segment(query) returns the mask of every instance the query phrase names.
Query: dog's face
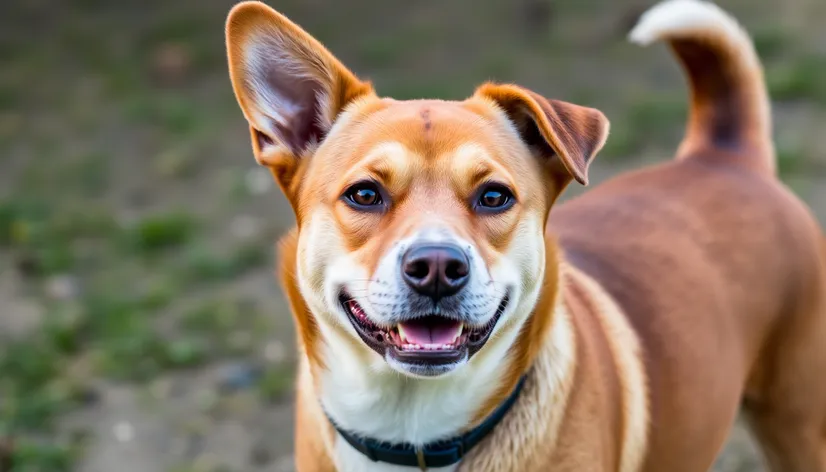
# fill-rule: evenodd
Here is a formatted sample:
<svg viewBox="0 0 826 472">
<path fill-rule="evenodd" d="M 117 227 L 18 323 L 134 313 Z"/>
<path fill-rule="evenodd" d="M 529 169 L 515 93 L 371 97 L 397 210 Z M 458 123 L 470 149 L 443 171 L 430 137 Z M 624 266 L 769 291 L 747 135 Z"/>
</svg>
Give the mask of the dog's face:
<svg viewBox="0 0 826 472">
<path fill-rule="evenodd" d="M 464 102 L 432 100 L 400 101 L 377 97 L 370 85 L 357 79 L 315 40 L 284 17 L 260 3 L 239 4 L 229 16 L 227 36 L 231 76 L 237 98 L 251 126 L 253 148 L 258 162 L 269 167 L 295 210 L 298 226 L 295 266 L 286 268 L 302 299 L 292 303 L 308 355 L 327 365 L 347 356 L 375 370 L 392 369 L 413 377 L 437 377 L 455 371 L 486 351 L 506 352 L 509 344 L 520 342 L 516 332 L 531 314 L 542 287 L 545 268 L 544 226 L 551 205 L 572 178 L 585 183 L 588 164 L 607 138 L 607 120 L 596 110 L 547 99 L 517 86 L 486 84 Z"/>
</svg>

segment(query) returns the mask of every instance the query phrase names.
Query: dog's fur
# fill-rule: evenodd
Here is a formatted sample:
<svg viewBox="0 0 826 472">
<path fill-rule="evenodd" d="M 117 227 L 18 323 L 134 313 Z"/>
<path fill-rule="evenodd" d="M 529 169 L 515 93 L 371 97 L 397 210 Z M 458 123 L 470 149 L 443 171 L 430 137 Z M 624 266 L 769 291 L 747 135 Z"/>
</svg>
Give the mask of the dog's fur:
<svg viewBox="0 0 826 472">
<path fill-rule="evenodd" d="M 768 99 L 759 62 L 747 34 L 721 9 L 700 0 L 670 0 L 648 11 L 630 35 L 635 42 L 667 41 L 685 68 L 692 91 L 689 128 L 674 160 L 615 178 L 571 201 L 550 209 L 571 179 L 586 184 L 588 165 L 607 137 L 608 123 L 600 111 L 546 98 L 515 85 L 485 84 L 463 102 L 382 99 L 297 25 L 259 2 L 245 2 L 233 8 L 227 23 L 228 56 L 234 91 L 250 125 L 255 158 L 270 169 L 295 210 L 297 226 L 281 243 L 281 275 L 295 319 L 301 348 L 297 398 L 296 459 L 299 471 L 410 470 L 368 460 L 338 436 L 324 412 L 348 430 L 385 441 L 419 444 L 460 434 L 478 424 L 510 393 L 523 373 L 529 377 L 518 401 L 492 433 L 451 471 L 703 471 L 713 465 L 742 402 L 773 470 L 787 472 L 826 472 L 826 246 L 813 215 L 776 179 Z M 371 351 L 356 334 L 335 296 L 343 285 L 377 323 L 388 323 L 405 300 L 396 276 L 399 253 L 414 240 L 452 240 L 466 249 L 474 265 L 468 291 L 480 300 L 469 316 L 490 320 L 492 301 L 508 289 L 511 301 L 482 351 L 444 375 L 421 379 Z M 357 212 L 339 198 L 351 182 L 366 175 L 381 182 L 391 202 L 383 212 Z M 492 179 L 512 187 L 518 203 L 508 211 L 492 215 L 475 214 L 466 203 L 480 183 Z"/>
</svg>

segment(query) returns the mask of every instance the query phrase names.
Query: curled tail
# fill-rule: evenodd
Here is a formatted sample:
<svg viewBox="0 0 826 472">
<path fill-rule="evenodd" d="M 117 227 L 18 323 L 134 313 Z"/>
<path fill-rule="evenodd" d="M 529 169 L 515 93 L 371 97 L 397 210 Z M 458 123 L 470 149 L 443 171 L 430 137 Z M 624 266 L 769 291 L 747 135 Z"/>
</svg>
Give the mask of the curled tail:
<svg viewBox="0 0 826 472">
<path fill-rule="evenodd" d="M 679 59 L 689 79 L 691 92 L 691 101 L 687 131 L 677 155 L 678 159 L 700 154 L 709 150 L 730 150 L 761 171 L 774 173 L 776 168 L 775 155 L 771 137 L 771 121 L 770 102 L 763 76 L 762 66 L 748 34 L 733 17 L 714 4 L 704 0 L 667 0 L 646 11 L 630 34 L 630 41 L 646 45 L 658 40 L 667 41 Z"/>
</svg>

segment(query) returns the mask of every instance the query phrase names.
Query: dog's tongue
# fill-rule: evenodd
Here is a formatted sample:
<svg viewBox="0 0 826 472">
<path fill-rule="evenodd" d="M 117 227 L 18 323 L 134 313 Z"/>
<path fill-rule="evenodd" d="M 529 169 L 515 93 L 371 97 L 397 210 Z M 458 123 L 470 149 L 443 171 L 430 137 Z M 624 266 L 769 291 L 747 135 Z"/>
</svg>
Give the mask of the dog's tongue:
<svg viewBox="0 0 826 472">
<path fill-rule="evenodd" d="M 422 346 L 430 344 L 438 345 L 451 344 L 456 340 L 461 333 L 462 325 L 460 322 L 439 317 L 427 317 L 408 321 L 399 324 L 399 332 L 404 342 L 411 344 L 417 344 Z"/>
</svg>

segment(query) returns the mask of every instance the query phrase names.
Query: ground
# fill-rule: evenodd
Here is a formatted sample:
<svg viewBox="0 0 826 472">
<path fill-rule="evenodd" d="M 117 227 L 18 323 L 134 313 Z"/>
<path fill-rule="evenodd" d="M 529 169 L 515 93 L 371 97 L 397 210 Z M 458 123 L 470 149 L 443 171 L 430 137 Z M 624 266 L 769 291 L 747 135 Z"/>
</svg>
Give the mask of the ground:
<svg viewBox="0 0 826 472">
<path fill-rule="evenodd" d="M 292 322 L 273 274 L 273 242 L 292 222 L 291 211 L 266 172 L 253 164 L 247 128 L 233 99 L 225 67 L 222 27 L 232 0 L 127 1 L 77 0 L 0 1 L 0 381 L 0 471 L 247 472 L 291 470 L 291 398 L 294 346 Z M 483 80 L 515 81 L 548 96 L 604 109 L 613 124 L 608 146 L 595 163 L 592 186 L 620 171 L 670 157 L 684 123 L 686 92 L 679 70 L 663 47 L 643 49 L 628 44 L 623 37 L 646 2 L 631 3 L 614 0 L 490 0 L 385 2 L 378 0 L 282 0 L 272 3 L 322 40 L 352 69 L 373 80 L 381 94 L 402 98 L 465 98 Z M 826 30 L 820 27 L 826 5 L 817 0 L 719 0 L 742 19 L 756 39 L 775 101 L 776 131 L 782 176 L 822 219 L 826 216 L 826 159 L 821 151 L 826 123 Z M 762 470 L 746 431 L 736 428 L 715 472 Z"/>
</svg>

